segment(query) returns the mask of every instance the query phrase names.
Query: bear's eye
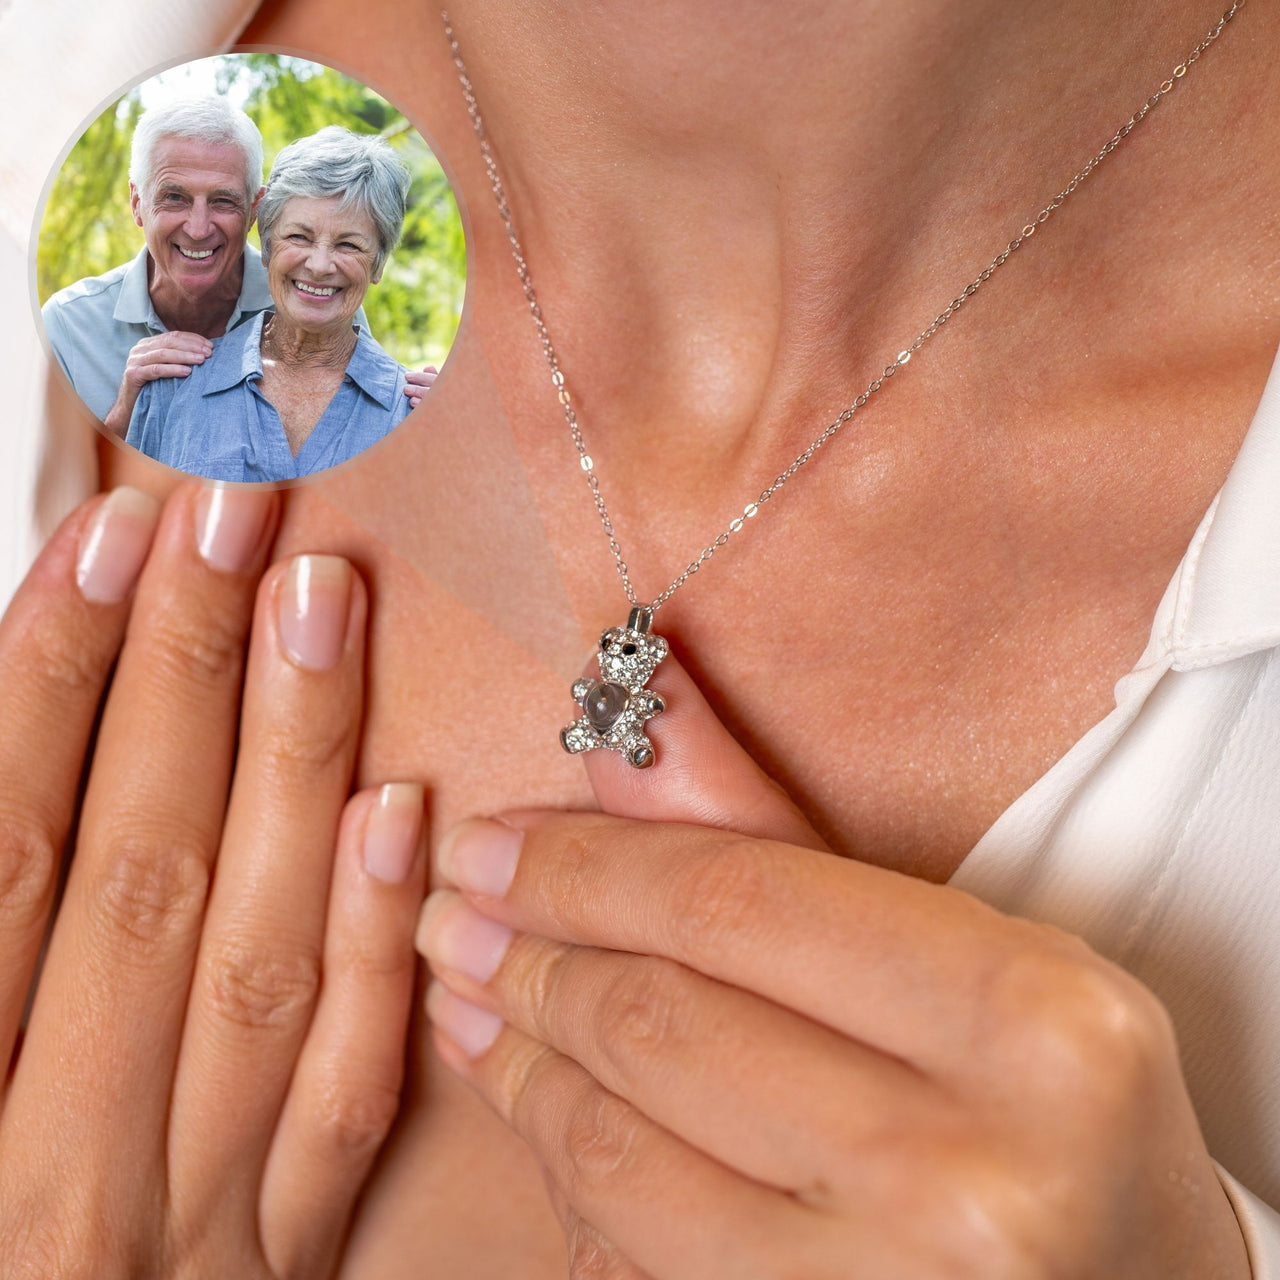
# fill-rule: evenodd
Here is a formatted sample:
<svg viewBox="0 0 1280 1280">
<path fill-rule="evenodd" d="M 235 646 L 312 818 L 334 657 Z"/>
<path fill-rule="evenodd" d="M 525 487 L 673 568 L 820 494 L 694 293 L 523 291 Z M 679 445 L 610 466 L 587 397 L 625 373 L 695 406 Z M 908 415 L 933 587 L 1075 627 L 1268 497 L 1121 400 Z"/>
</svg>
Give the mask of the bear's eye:
<svg viewBox="0 0 1280 1280">
<path fill-rule="evenodd" d="M 603 649 L 608 649 L 610 641 L 613 635 L 613 629 L 608 629 L 602 633 L 600 640 L 600 647 Z"/>
<path fill-rule="evenodd" d="M 633 643 L 627 643 L 622 646 L 622 654 L 626 656 L 633 656 L 637 651 L 637 646 Z"/>
</svg>

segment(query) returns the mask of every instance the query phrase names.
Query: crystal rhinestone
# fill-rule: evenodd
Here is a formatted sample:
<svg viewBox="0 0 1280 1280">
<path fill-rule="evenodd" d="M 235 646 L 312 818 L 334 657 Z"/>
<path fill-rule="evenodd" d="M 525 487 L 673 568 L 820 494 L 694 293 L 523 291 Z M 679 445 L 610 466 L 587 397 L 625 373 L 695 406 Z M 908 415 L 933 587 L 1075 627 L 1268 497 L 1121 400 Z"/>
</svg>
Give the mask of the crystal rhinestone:
<svg viewBox="0 0 1280 1280">
<path fill-rule="evenodd" d="M 612 682 L 596 684 L 587 696 L 584 703 L 584 709 L 591 725 L 598 732 L 603 732 L 611 728 L 626 709 L 629 696 L 627 689 L 623 686 Z"/>
</svg>

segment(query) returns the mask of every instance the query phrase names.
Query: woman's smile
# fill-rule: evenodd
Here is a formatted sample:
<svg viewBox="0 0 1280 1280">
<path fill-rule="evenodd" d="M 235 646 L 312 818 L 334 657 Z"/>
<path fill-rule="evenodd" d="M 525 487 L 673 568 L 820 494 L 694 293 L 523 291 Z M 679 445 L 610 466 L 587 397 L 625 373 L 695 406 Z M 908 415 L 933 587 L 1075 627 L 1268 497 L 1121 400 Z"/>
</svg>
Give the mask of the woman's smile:
<svg viewBox="0 0 1280 1280">
<path fill-rule="evenodd" d="M 267 265 L 269 285 L 279 321 L 309 330 L 350 327 L 370 285 L 376 282 L 377 232 L 371 216 L 362 209 L 345 207 L 342 196 L 320 197 L 294 196 L 288 200 L 273 230 L 271 252 Z"/>
</svg>

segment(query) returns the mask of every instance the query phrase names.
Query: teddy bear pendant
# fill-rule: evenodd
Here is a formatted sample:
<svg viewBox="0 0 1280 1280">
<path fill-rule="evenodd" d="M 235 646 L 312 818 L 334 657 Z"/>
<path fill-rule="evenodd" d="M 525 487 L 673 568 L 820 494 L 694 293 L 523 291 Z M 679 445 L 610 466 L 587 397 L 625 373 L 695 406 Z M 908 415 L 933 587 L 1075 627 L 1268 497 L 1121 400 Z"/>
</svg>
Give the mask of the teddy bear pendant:
<svg viewBox="0 0 1280 1280">
<path fill-rule="evenodd" d="M 651 633 L 652 611 L 641 606 L 631 609 L 626 627 L 610 628 L 602 634 L 597 659 L 601 679 L 580 678 L 572 685 L 572 697 L 586 713 L 560 731 L 560 742 L 567 752 L 575 754 L 602 747 L 621 752 L 634 768 L 648 768 L 655 762 L 654 749 L 643 729 L 646 721 L 666 710 L 662 697 L 644 687 L 659 663 L 669 654 L 667 640 Z"/>
</svg>

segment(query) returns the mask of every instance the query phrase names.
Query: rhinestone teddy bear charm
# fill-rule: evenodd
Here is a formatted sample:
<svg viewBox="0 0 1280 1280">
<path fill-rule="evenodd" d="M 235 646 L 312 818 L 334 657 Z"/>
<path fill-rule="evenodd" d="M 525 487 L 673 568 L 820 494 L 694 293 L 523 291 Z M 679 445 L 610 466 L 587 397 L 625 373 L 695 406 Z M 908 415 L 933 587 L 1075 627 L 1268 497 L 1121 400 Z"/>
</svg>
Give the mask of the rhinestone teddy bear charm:
<svg viewBox="0 0 1280 1280">
<path fill-rule="evenodd" d="M 572 696 L 586 713 L 561 730 L 560 738 L 563 748 L 573 755 L 600 747 L 621 752 L 634 768 L 647 768 L 654 763 L 654 749 L 644 730 L 645 721 L 665 710 L 663 698 L 644 687 L 661 661 L 669 654 L 667 640 L 650 632 L 652 613 L 647 608 L 632 608 L 625 628 L 610 628 L 602 634 L 597 659 L 601 679 L 578 679 L 572 687 Z"/>
</svg>

